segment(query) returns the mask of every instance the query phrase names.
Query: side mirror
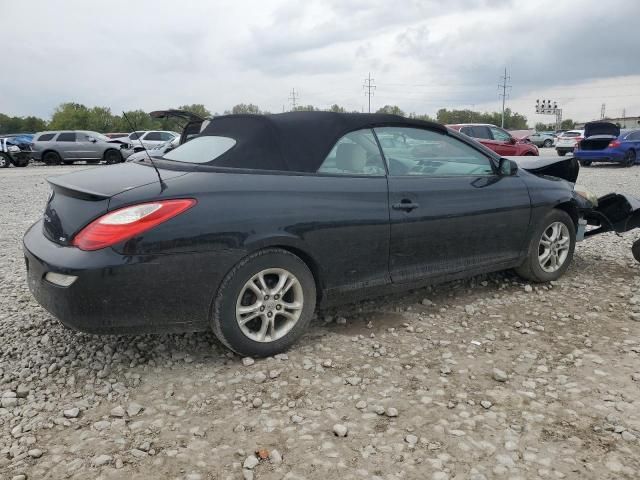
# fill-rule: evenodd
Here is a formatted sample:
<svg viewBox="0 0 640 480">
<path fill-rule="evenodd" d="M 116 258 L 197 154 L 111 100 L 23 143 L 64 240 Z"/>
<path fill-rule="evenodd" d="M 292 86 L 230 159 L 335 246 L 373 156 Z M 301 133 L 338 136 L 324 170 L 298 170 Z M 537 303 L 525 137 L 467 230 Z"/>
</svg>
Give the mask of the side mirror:
<svg viewBox="0 0 640 480">
<path fill-rule="evenodd" d="M 498 168 L 500 176 L 511 176 L 515 175 L 518 170 L 518 166 L 516 162 L 513 161 L 506 158 L 500 158 Z"/>
<path fill-rule="evenodd" d="M 94 138 L 89 138 L 89 140 L 91 143 L 95 143 L 98 141 Z"/>
<path fill-rule="evenodd" d="M 517 141 L 514 137 L 510 137 L 509 141 L 507 142 L 513 145 L 517 143 Z"/>
</svg>

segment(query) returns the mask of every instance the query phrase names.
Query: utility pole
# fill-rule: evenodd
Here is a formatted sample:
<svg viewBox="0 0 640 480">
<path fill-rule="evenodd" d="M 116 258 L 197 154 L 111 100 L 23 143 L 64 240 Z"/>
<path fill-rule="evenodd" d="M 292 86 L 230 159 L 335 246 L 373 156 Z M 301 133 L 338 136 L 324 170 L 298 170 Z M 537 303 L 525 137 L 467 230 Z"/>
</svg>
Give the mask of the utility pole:
<svg viewBox="0 0 640 480">
<path fill-rule="evenodd" d="M 623 108 L 622 113 L 622 117 L 623 123 L 622 128 L 626 128 L 626 109 Z"/>
<path fill-rule="evenodd" d="M 376 87 L 374 83 L 375 79 L 371 78 L 371 74 L 369 73 L 367 78 L 364 81 L 363 89 L 365 90 L 365 96 L 368 96 L 368 112 L 371 113 L 371 98 L 374 94 Z"/>
<path fill-rule="evenodd" d="M 604 119 L 605 118 L 606 110 L 606 105 L 604 102 L 601 106 L 601 114 L 600 119 Z"/>
<path fill-rule="evenodd" d="M 507 96 L 507 89 L 509 89 L 512 87 L 508 83 L 511 77 L 507 75 L 507 71 L 506 66 L 504 70 L 504 75 L 501 77 L 502 83 L 497 86 L 502 89 L 502 93 L 498 95 L 502 97 L 502 110 L 501 123 L 501 127 L 504 128 L 504 123 L 505 103 Z"/>
<path fill-rule="evenodd" d="M 292 109 L 292 111 L 295 111 L 296 107 L 296 103 L 299 98 L 299 93 L 295 91 L 295 88 L 292 88 L 292 90 L 290 94 L 289 99 L 291 103 Z"/>
</svg>

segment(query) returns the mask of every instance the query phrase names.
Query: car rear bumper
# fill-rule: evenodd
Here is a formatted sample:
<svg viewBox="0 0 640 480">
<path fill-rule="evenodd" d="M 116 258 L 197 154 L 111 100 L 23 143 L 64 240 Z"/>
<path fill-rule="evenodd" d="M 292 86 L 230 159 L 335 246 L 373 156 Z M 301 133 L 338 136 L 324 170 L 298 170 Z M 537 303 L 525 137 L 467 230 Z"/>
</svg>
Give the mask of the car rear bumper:
<svg viewBox="0 0 640 480">
<path fill-rule="evenodd" d="M 131 256 L 122 255 L 109 248 L 90 252 L 58 245 L 47 239 L 42 232 L 42 220 L 30 227 L 25 235 L 23 243 L 29 288 L 37 301 L 66 326 L 83 332 L 104 334 L 125 333 L 149 333 L 194 331 L 207 329 L 211 300 L 224 273 L 210 268 L 212 259 L 209 254 L 186 254 Z M 47 272 L 76 276 L 74 283 L 67 287 L 59 286 L 45 279 Z"/>
<path fill-rule="evenodd" d="M 574 153 L 575 158 L 582 161 L 603 162 L 612 162 L 619 163 L 623 162 L 624 154 L 620 152 L 610 150 L 576 150 Z"/>
</svg>

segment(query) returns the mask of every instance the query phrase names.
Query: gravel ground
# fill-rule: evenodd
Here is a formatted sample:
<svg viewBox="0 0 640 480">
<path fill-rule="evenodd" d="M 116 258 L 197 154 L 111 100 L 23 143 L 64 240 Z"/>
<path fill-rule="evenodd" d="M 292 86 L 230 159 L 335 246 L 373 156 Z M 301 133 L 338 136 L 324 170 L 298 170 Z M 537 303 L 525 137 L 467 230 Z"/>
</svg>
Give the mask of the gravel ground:
<svg viewBox="0 0 640 480">
<path fill-rule="evenodd" d="M 564 278 L 549 285 L 529 286 L 510 273 L 487 275 L 320 313 L 307 334 L 288 354 L 262 360 L 242 359 L 225 351 L 210 333 L 127 337 L 85 335 L 66 330 L 31 298 L 26 285 L 20 238 L 27 227 L 41 215 L 49 191 L 44 177 L 85 167 L 17 167 L 0 172 L 0 280 L 0 479 L 33 479 L 313 479 L 611 479 L 640 477 L 640 271 L 629 250 L 638 233 L 619 238 L 608 234 L 579 245 L 571 268 Z M 604 166 L 582 169 L 579 181 L 600 195 L 613 190 L 640 193 L 640 166 L 632 169 Z"/>
</svg>

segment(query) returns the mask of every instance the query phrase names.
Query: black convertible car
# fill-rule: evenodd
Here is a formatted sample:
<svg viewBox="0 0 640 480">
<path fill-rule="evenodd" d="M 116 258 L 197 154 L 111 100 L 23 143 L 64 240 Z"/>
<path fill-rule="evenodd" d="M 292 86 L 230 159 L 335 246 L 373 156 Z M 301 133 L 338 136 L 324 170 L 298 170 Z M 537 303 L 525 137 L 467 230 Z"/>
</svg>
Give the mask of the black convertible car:
<svg viewBox="0 0 640 480">
<path fill-rule="evenodd" d="M 559 278 L 571 263 L 576 238 L 607 230 L 625 231 L 638 225 L 636 200 L 614 193 L 599 206 L 572 188 L 579 168 L 573 159 L 518 166 L 514 161 L 500 157 L 470 138 L 436 124 L 387 115 L 300 112 L 274 115 L 231 115 L 214 118 L 199 135 L 161 158 L 88 170 L 48 179 L 53 188 L 44 216 L 25 233 L 24 248 L 30 288 L 37 300 L 67 326 L 93 333 L 129 333 L 212 329 L 225 345 L 243 355 L 267 356 L 285 350 L 301 335 L 311 319 L 317 304 L 326 305 L 510 267 L 529 280 L 541 282 Z M 598 227 L 585 233 L 586 223 Z"/>
</svg>

